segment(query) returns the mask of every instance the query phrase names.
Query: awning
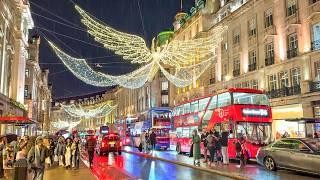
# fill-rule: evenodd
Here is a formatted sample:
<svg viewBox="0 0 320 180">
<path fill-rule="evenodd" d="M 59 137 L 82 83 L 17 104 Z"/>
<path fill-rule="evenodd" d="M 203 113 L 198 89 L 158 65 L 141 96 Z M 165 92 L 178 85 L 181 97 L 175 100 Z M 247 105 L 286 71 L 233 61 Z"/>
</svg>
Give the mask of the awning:
<svg viewBox="0 0 320 180">
<path fill-rule="evenodd" d="M 38 123 L 26 117 L 0 117 L 0 124 L 33 124 Z"/>
</svg>

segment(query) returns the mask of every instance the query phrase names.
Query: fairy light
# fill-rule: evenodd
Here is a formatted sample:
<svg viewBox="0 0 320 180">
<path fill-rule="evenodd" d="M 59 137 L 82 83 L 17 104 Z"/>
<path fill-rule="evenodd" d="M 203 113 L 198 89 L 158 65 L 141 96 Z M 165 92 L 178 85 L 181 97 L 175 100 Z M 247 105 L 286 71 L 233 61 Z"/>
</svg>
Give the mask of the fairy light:
<svg viewBox="0 0 320 180">
<path fill-rule="evenodd" d="M 85 59 L 79 59 L 70 56 L 61 50 L 50 41 L 49 44 L 57 55 L 68 69 L 78 78 L 84 82 L 91 85 L 103 87 L 118 85 L 130 89 L 134 89 L 142 87 L 148 80 L 151 81 L 159 70 L 162 71 L 166 78 L 173 84 L 178 87 L 184 87 L 188 86 L 202 75 L 210 66 L 214 57 L 214 50 L 222 42 L 222 33 L 226 30 L 226 26 L 218 26 L 207 36 L 185 41 L 179 40 L 173 40 L 160 47 L 156 47 L 153 39 L 151 50 L 148 49 L 143 38 L 138 36 L 118 31 L 98 20 L 76 5 L 75 7 L 81 16 L 83 24 L 87 26 L 89 35 L 90 33 L 96 41 L 103 44 L 105 48 L 112 50 L 117 54 L 122 56 L 126 60 L 128 60 L 132 63 L 139 63 L 144 65 L 133 72 L 118 76 L 114 76 L 99 72 L 94 71 L 87 63 Z M 163 64 L 175 68 L 175 73 L 171 74 L 164 69 Z M 194 64 L 196 57 L 201 63 Z"/>
<path fill-rule="evenodd" d="M 103 104 L 98 106 L 94 108 L 84 108 L 80 105 L 76 106 L 75 104 L 67 105 L 65 105 L 61 104 L 62 109 L 70 115 L 70 116 L 75 117 L 82 118 L 80 117 L 89 118 L 95 118 L 104 117 L 111 113 L 117 106 L 118 105 L 112 106 L 109 104 Z"/>
<path fill-rule="evenodd" d="M 62 121 L 59 119 L 58 121 L 52 122 L 51 123 L 52 126 L 57 129 L 66 129 L 67 127 L 67 130 L 71 130 L 75 127 L 81 123 L 81 120 L 77 121 L 71 121 L 73 122 L 66 121 Z"/>
</svg>

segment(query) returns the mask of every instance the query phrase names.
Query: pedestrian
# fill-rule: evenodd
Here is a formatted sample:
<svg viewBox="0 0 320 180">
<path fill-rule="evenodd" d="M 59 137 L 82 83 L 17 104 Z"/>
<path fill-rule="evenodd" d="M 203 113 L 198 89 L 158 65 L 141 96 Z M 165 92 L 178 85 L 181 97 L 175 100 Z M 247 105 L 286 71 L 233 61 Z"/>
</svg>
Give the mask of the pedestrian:
<svg viewBox="0 0 320 180">
<path fill-rule="evenodd" d="M 25 151 L 23 150 L 19 151 L 18 151 L 16 155 L 16 160 L 14 164 L 14 175 L 13 179 L 16 180 L 27 180 L 28 176 L 27 170 L 28 164 L 28 163 Z"/>
<path fill-rule="evenodd" d="M 208 151 L 207 144 L 207 137 L 209 134 L 204 128 L 201 134 L 201 142 L 203 143 L 204 147 L 204 158 L 205 158 L 203 162 L 203 163 L 207 163 L 207 155 Z"/>
<path fill-rule="evenodd" d="M 66 141 L 65 156 L 65 168 L 67 169 L 71 168 L 72 152 L 71 153 L 72 140 L 71 138 L 67 138 Z"/>
<path fill-rule="evenodd" d="M 94 155 L 95 145 L 96 144 L 95 140 L 93 136 L 89 137 L 88 138 L 86 144 L 86 148 L 88 153 L 89 159 L 89 167 L 92 168 Z"/>
<path fill-rule="evenodd" d="M 71 149 L 72 151 L 72 168 L 75 169 L 79 169 L 80 157 L 80 138 L 76 137 L 75 137 L 74 141 L 73 141 Z"/>
<path fill-rule="evenodd" d="M 5 149 L 3 153 L 3 162 L 4 176 L 8 178 L 12 178 L 12 173 L 14 162 L 14 148 L 11 143 L 6 143 Z"/>
<path fill-rule="evenodd" d="M 147 132 L 143 131 L 140 136 L 140 141 L 141 147 L 142 147 L 144 152 L 148 152 L 147 151 L 146 147 L 147 149 L 146 137 L 146 133 Z"/>
<path fill-rule="evenodd" d="M 319 136 L 317 132 L 314 132 L 314 138 L 319 138 Z"/>
<path fill-rule="evenodd" d="M 222 132 L 221 135 L 221 150 L 222 154 L 223 162 L 224 165 L 228 165 L 229 163 L 228 147 L 228 140 L 229 132 L 227 128 L 228 127 L 223 126 Z"/>
<path fill-rule="evenodd" d="M 208 163 L 209 166 L 213 165 L 215 156 L 215 148 L 214 137 L 212 133 L 209 133 L 206 139 L 208 140 L 206 140 L 207 142 L 207 148 L 210 154 L 209 160 Z"/>
<path fill-rule="evenodd" d="M 248 150 L 247 149 L 245 145 L 245 139 L 244 137 L 240 137 L 240 138 L 239 142 L 241 146 L 239 147 L 241 147 L 240 152 L 240 167 L 244 167 L 246 165 L 247 161 L 249 158 Z"/>
<path fill-rule="evenodd" d="M 54 153 L 55 155 L 58 159 L 58 164 L 59 166 L 63 166 L 64 168 L 65 164 L 65 157 L 64 159 L 65 151 L 65 142 L 64 137 L 60 136 L 62 137 L 59 137 L 57 145 L 55 148 Z"/>
<path fill-rule="evenodd" d="M 200 148 L 200 144 L 201 140 L 198 134 L 198 132 L 195 128 L 192 132 L 192 136 L 193 150 L 194 165 L 199 166 L 200 166 L 200 159 L 201 155 Z"/>
<path fill-rule="evenodd" d="M 5 150 L 6 146 L 6 139 L 3 135 L 1 138 L 0 136 L 0 178 L 3 178 L 4 176 L 3 161 L 3 154 Z"/>
<path fill-rule="evenodd" d="M 153 150 L 151 151 L 155 150 L 156 146 L 156 133 L 154 131 L 156 130 L 152 129 L 152 131 L 150 135 L 151 150 Z"/>
<path fill-rule="evenodd" d="M 220 165 L 221 163 L 221 140 L 220 133 L 216 130 L 215 129 L 213 133 L 214 137 L 215 141 L 214 140 L 215 146 L 215 159 L 216 157 L 215 162 L 218 164 L 216 165 Z"/>
<path fill-rule="evenodd" d="M 31 169 L 32 173 L 32 180 L 42 180 L 44 175 L 45 163 L 46 153 L 47 149 L 43 144 L 43 139 L 40 135 L 39 137 L 37 137 L 35 141 L 35 145 L 32 147 L 28 153 L 28 155 L 27 159 Z"/>
<path fill-rule="evenodd" d="M 55 148 L 55 144 L 53 139 L 51 137 L 49 140 L 49 149 L 50 159 L 52 166 L 54 163 L 54 157 L 55 153 L 54 155 Z"/>
</svg>

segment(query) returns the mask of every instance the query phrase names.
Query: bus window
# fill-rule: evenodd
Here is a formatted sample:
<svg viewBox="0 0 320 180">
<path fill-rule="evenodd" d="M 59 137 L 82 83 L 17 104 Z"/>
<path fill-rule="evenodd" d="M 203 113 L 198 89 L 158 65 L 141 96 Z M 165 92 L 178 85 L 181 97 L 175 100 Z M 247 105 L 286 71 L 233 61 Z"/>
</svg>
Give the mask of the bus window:
<svg viewBox="0 0 320 180">
<path fill-rule="evenodd" d="M 245 104 L 262 105 L 269 105 L 269 101 L 266 95 L 264 94 L 245 93 L 242 92 L 234 92 L 233 94 L 234 104 Z"/>
<path fill-rule="evenodd" d="M 188 104 L 184 104 L 184 114 L 186 114 L 190 113 L 190 103 L 186 103 Z"/>
<path fill-rule="evenodd" d="M 218 97 L 218 107 L 224 107 L 230 105 L 231 105 L 231 96 L 229 92 L 227 92 L 225 93 L 219 94 Z"/>
<path fill-rule="evenodd" d="M 199 112 L 204 111 L 209 101 L 210 97 L 209 97 L 207 98 L 206 98 L 199 100 Z"/>
<path fill-rule="evenodd" d="M 182 115 L 183 113 L 183 105 L 177 107 L 177 111 L 176 116 Z"/>
<path fill-rule="evenodd" d="M 176 129 L 176 133 L 178 138 L 182 137 L 182 129 L 183 128 L 179 127 L 177 128 Z"/>
<path fill-rule="evenodd" d="M 213 96 L 211 99 L 208 109 L 211 110 L 215 109 L 217 106 L 217 96 Z"/>
<path fill-rule="evenodd" d="M 193 101 L 195 102 L 191 102 L 191 112 L 198 112 L 198 101 Z"/>
<path fill-rule="evenodd" d="M 189 130 L 190 132 L 190 128 L 188 127 L 183 127 L 182 130 L 182 137 L 184 138 L 188 138 L 190 133 Z"/>
</svg>

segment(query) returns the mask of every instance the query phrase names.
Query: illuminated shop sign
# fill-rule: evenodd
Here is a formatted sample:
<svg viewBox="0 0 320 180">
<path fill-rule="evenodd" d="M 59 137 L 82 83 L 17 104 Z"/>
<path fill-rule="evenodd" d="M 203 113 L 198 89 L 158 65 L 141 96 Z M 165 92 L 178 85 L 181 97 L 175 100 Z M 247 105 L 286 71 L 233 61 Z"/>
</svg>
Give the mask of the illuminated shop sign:
<svg viewBox="0 0 320 180">
<path fill-rule="evenodd" d="M 261 117 L 268 117 L 269 115 L 268 110 L 266 109 L 255 109 L 249 108 L 245 108 L 242 110 L 243 116 L 253 116 L 258 117 L 256 116 Z"/>
</svg>

